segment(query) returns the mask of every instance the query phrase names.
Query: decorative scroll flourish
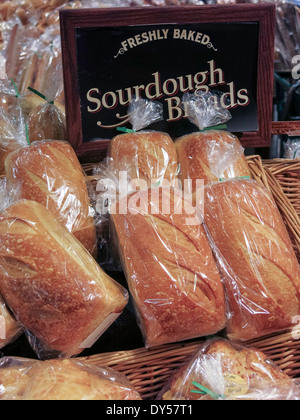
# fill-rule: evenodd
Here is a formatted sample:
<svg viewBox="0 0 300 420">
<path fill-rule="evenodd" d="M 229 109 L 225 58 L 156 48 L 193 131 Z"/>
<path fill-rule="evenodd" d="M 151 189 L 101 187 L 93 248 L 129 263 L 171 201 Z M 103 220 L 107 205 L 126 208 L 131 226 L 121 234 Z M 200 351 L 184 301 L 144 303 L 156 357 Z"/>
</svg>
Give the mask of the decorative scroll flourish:
<svg viewBox="0 0 300 420">
<path fill-rule="evenodd" d="M 123 55 L 125 53 L 125 49 L 124 48 L 120 48 L 120 49 L 117 54 L 117 55 L 114 56 L 114 58 L 116 58 L 120 55 Z"/>
<path fill-rule="evenodd" d="M 116 124 L 110 125 L 103 125 L 101 121 L 98 121 L 97 124 L 100 127 L 109 129 L 111 128 L 115 128 L 123 125 L 129 121 L 130 119 L 130 113 L 123 116 L 122 116 L 118 113 L 117 112 L 116 117 L 121 120 L 123 120 L 122 121 Z"/>
<path fill-rule="evenodd" d="M 214 46 L 212 43 L 213 42 L 209 42 L 207 45 L 207 48 L 212 49 L 215 51 L 218 51 Z"/>
</svg>

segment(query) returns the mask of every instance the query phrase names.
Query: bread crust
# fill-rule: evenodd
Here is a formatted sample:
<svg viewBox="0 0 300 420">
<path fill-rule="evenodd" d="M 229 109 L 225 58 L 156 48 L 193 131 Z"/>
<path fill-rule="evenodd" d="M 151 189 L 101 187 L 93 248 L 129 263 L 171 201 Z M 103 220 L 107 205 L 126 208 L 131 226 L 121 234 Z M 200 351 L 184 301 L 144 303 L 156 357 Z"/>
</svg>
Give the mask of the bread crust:
<svg viewBox="0 0 300 420">
<path fill-rule="evenodd" d="M 120 170 L 129 170 L 129 176 L 131 180 L 140 179 L 144 180 L 149 185 L 159 182 L 162 186 L 164 180 L 171 183 L 176 180 L 178 164 L 176 150 L 173 141 L 168 134 L 160 132 L 152 132 L 142 132 L 121 134 L 113 138 L 111 141 L 108 154 L 116 163 Z"/>
<path fill-rule="evenodd" d="M 199 220 L 197 225 L 188 225 L 186 220 L 190 217 L 198 217 L 195 210 L 189 202 L 185 201 L 183 206 L 182 191 L 157 188 L 136 193 L 120 201 L 112 210 L 112 218 L 118 239 L 123 267 L 136 308 L 147 347 L 183 340 L 215 333 L 223 329 L 225 325 L 225 303 L 223 287 L 216 265 L 203 228 Z M 170 214 L 163 210 L 163 203 L 170 201 Z M 176 205 L 183 207 L 182 214 L 176 214 Z M 127 214 L 120 214 L 124 205 L 128 206 Z M 140 208 L 135 212 L 135 203 L 140 203 Z M 156 192 L 157 196 L 155 200 L 151 194 Z M 155 206 L 155 214 L 152 213 Z"/>
<path fill-rule="evenodd" d="M 264 187 L 253 180 L 243 180 L 239 179 L 213 184 L 205 189 L 204 221 L 212 241 L 223 277 L 229 305 L 229 318 L 227 327 L 229 336 L 232 340 L 247 340 L 287 328 L 292 325 L 294 316 L 300 314 L 300 269 L 288 234 L 272 196 Z"/>
<path fill-rule="evenodd" d="M 0 217 L 0 290 L 5 302 L 31 338 L 31 344 L 41 358 L 48 357 L 48 354 L 60 354 L 68 356 L 79 354 L 83 349 L 94 343 L 98 336 L 91 336 L 101 325 L 104 333 L 110 324 L 122 311 L 128 300 L 127 292 L 105 273 L 77 239 L 62 226 L 45 207 L 36 202 L 23 200 L 8 208 Z M 83 344 L 89 337 L 91 343 Z"/>
<path fill-rule="evenodd" d="M 31 146 L 22 148 L 10 154 L 5 161 L 6 175 L 10 183 L 14 185 L 21 182 L 21 198 L 36 201 L 49 209 L 52 213 L 85 247 L 90 253 L 95 255 L 96 247 L 96 236 L 94 220 L 90 215 L 90 202 L 83 172 L 77 157 L 70 144 L 66 142 L 56 141 L 46 141 L 44 142 L 35 142 Z"/>
<path fill-rule="evenodd" d="M 180 165 L 180 176 L 182 183 L 186 179 L 191 179 L 194 193 L 196 187 L 195 180 L 204 180 L 204 185 L 218 180 L 218 178 L 230 178 L 246 176 L 251 176 L 247 161 L 244 155 L 238 138 L 232 134 L 225 131 L 211 130 L 201 132 L 197 132 L 178 138 L 175 142 L 178 158 Z M 220 160 L 227 156 L 221 166 Z M 224 171 L 219 172 L 223 167 Z"/>
</svg>

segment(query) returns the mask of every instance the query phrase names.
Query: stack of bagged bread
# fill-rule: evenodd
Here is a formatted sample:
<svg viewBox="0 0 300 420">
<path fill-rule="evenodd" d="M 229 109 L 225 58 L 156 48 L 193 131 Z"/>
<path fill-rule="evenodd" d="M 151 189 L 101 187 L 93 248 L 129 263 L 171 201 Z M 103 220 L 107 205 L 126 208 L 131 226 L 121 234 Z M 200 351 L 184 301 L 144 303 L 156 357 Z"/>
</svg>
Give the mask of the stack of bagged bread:
<svg viewBox="0 0 300 420">
<path fill-rule="evenodd" d="M 270 192 L 251 177 L 243 149 L 237 137 L 206 124 L 205 128 L 172 141 L 168 134 L 141 129 L 117 135 L 111 140 L 107 158 L 118 174 L 126 173 L 126 185 L 115 200 L 110 200 L 109 213 L 114 239 L 146 347 L 151 347 L 201 337 L 225 334 L 228 340 L 201 353 L 201 362 L 207 369 L 200 373 L 188 366 L 191 376 L 181 370 L 159 398 L 168 399 L 186 399 L 203 397 L 265 399 L 264 386 L 272 389 L 274 396 L 290 399 L 299 397 L 298 387 L 286 376 L 267 363 L 264 355 L 234 347 L 238 343 L 290 328 L 300 312 L 300 269 L 289 236 Z M 0 399 L 70 399 L 72 392 L 75 399 L 85 398 L 88 387 L 91 399 L 141 399 L 130 386 L 122 385 L 122 378 L 109 380 L 110 374 L 97 375 L 89 368 L 71 362 L 69 358 L 92 346 L 119 316 L 128 302 L 128 292 L 104 271 L 97 260 L 97 235 L 84 173 L 73 149 L 67 141 L 46 138 L 16 146 L 5 155 L 3 169 L 8 188 L 6 194 L 13 190 L 18 191 L 18 197 L 0 210 L 0 346 L 5 346 L 24 331 L 40 362 L 17 360 L 3 360 L 0 370 L 0 384 L 5 391 Z M 261 373 L 253 379 L 251 363 L 262 365 Z M 229 392 L 227 388 L 236 389 L 240 385 L 246 392 Z M 136 101 L 133 106 L 148 106 L 147 101 Z M 161 113 L 156 111 L 151 122 L 161 119 Z M 206 361 L 206 354 L 212 354 L 213 362 Z M 228 360 L 237 361 L 233 370 Z M 212 385 L 217 371 L 221 376 Z M 188 384 L 184 385 L 182 377 L 188 377 Z M 18 386 L 14 389 L 14 378 L 18 378 Z M 232 386 L 232 375 L 238 376 L 235 382 Z"/>
<path fill-rule="evenodd" d="M 266 188 L 252 178 L 242 147 L 237 137 L 227 132 L 215 128 L 197 131 L 172 141 L 167 141 L 167 134 L 143 131 L 121 134 L 112 139 L 109 154 L 119 169 L 128 171 L 131 187 L 126 194 L 111 206 L 110 213 L 118 244 L 120 257 L 147 347 L 187 339 L 214 334 L 225 329 L 228 337 L 236 341 L 245 341 L 286 329 L 292 326 L 300 312 L 300 268 L 283 221 L 271 194 Z M 176 170 L 175 151 L 180 169 Z M 134 185 L 139 185 L 135 192 L 131 192 Z M 188 194 L 184 191 L 187 184 Z"/>
<path fill-rule="evenodd" d="M 10 150 L 5 150 L 1 156 L 3 161 L 3 172 L 6 188 L 1 189 L 1 201 L 9 202 L 7 206 L 1 206 L 0 223 L 0 263 L 1 329 L 0 340 L 1 348 L 17 337 L 20 331 L 24 331 L 37 356 L 42 359 L 75 356 L 91 346 L 107 329 L 122 312 L 128 301 L 128 292 L 103 271 L 96 261 L 97 255 L 97 242 L 95 225 L 84 173 L 72 146 L 66 141 L 45 139 L 29 143 L 24 133 L 24 118 L 17 119 L 18 125 L 10 123 L 9 114 L 3 110 L 3 128 L 0 138 L 0 143 L 5 145 L 12 141 L 17 145 Z M 8 110 L 15 108 L 22 114 L 18 96 Z M 16 191 L 15 200 L 6 200 L 7 196 L 12 196 L 12 191 Z M 6 94 L 10 100 L 11 91 Z"/>
</svg>

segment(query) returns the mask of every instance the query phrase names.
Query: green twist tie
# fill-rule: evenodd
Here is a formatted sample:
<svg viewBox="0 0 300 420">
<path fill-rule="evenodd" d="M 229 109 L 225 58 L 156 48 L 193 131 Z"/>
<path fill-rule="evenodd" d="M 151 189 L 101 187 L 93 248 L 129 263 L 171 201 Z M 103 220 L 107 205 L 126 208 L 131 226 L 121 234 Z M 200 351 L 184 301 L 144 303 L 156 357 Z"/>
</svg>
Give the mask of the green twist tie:
<svg viewBox="0 0 300 420">
<path fill-rule="evenodd" d="M 48 103 L 50 104 L 54 104 L 54 101 L 48 101 L 45 96 L 46 95 L 44 95 L 35 89 L 31 87 L 28 87 L 27 89 L 34 93 L 43 99 Z"/>
<path fill-rule="evenodd" d="M 29 137 L 28 124 L 25 124 L 25 127 L 26 139 L 29 146 L 31 144 L 30 141 Z"/>
<path fill-rule="evenodd" d="M 204 395 L 208 395 L 212 397 L 214 399 L 221 399 L 219 398 L 225 399 L 225 395 L 221 394 L 218 394 L 212 391 L 200 384 L 195 381 L 192 382 L 192 384 L 196 387 L 200 389 L 198 390 L 191 390 L 191 393 L 195 393 Z"/>
<path fill-rule="evenodd" d="M 251 179 L 251 177 L 249 176 L 241 176 L 241 177 L 225 178 L 220 178 L 218 180 L 219 182 L 223 182 L 224 180 L 224 179 L 228 180 L 226 179 Z"/>
<path fill-rule="evenodd" d="M 222 130 L 227 129 L 227 125 L 225 124 L 219 124 L 221 125 L 217 125 L 204 128 L 206 129 L 200 130 L 198 131 L 202 132 L 210 130 Z"/>
<path fill-rule="evenodd" d="M 11 79 L 11 83 L 12 81 L 15 91 L 16 95 L 15 95 L 18 99 L 20 95 L 18 89 L 14 80 L 13 79 L 12 77 Z"/>
<path fill-rule="evenodd" d="M 296 157 L 296 155 L 299 149 L 299 147 L 297 147 L 295 151 L 294 150 L 293 159 L 297 158 Z"/>
<path fill-rule="evenodd" d="M 127 133 L 136 133 L 136 131 L 131 129 L 129 129 L 125 127 L 118 127 L 116 128 L 119 132 L 120 131 Z"/>
</svg>

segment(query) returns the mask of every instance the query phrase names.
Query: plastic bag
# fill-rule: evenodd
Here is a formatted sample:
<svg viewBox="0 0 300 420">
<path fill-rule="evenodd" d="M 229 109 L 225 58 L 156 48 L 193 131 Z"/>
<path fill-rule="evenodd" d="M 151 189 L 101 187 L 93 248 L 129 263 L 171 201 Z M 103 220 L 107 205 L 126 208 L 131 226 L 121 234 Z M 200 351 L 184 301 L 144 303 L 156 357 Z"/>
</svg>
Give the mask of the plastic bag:
<svg viewBox="0 0 300 420">
<path fill-rule="evenodd" d="M 50 400 L 141 400 L 142 398 L 129 381 L 123 374 L 106 367 L 97 367 L 86 362 L 72 359 L 45 361 L 39 361 L 27 359 L 10 357 L 0 359 L 0 400 L 42 400 L 40 401 Z"/>
<path fill-rule="evenodd" d="M 49 84 L 45 94 L 41 94 L 35 90 L 32 91 L 45 99 L 43 103 L 33 108 L 29 113 L 27 119 L 28 129 L 30 141 L 31 142 L 43 140 L 68 140 L 67 133 L 65 111 L 64 106 L 55 101 L 55 98 L 59 96 L 62 90 L 63 86 L 62 82 L 63 78 L 62 73 L 62 67 L 61 62 L 58 62 L 56 67 L 50 75 L 48 82 Z"/>
<path fill-rule="evenodd" d="M 185 93 L 182 97 L 182 107 L 186 110 L 189 120 L 198 127 L 199 131 L 204 130 L 210 127 L 220 125 L 226 122 L 232 118 L 232 117 L 229 111 L 221 105 L 220 96 L 219 92 L 210 92 L 206 93 L 201 91 L 193 94 Z"/>
<path fill-rule="evenodd" d="M 4 302 L 0 294 L 0 349 L 11 343 L 17 339 L 22 333 L 22 329 L 21 327 L 14 318 Z M 4 211 L 5 209 L 18 201 L 20 197 L 20 185 L 16 185 L 13 189 L 8 187 L 6 178 L 2 177 L 4 178 L 0 178 L 0 212 Z"/>
<path fill-rule="evenodd" d="M 29 146 L 18 150 L 10 154 L 6 162 L 6 175 L 11 185 L 22 183 L 21 198 L 37 201 L 49 209 L 58 219 L 85 247 L 89 252 L 95 256 L 97 252 L 96 245 L 95 224 L 91 211 L 90 202 L 86 185 L 85 178 L 82 168 L 74 151 L 69 143 L 60 141 L 43 141 L 41 142 L 35 142 Z"/>
<path fill-rule="evenodd" d="M 220 129 L 211 129 L 211 126 L 220 124 L 226 121 L 231 117 L 228 111 L 220 106 L 219 97 L 212 93 L 200 93 L 195 95 L 187 94 L 183 95 L 183 106 L 187 108 L 189 112 L 189 118 L 194 123 L 203 131 L 196 132 L 180 137 L 175 141 L 180 167 L 180 178 L 182 183 L 186 179 L 192 179 L 192 192 L 195 193 L 197 180 L 204 179 L 204 184 L 221 179 L 238 177 L 251 176 L 250 171 L 244 153 L 244 149 L 241 145 L 237 137 L 232 134 Z"/>
<path fill-rule="evenodd" d="M 295 159 L 300 158 L 300 134 L 299 132 L 296 136 L 296 134 L 288 137 L 288 138 L 285 144 L 285 150 L 284 157 L 287 159 Z"/>
<path fill-rule="evenodd" d="M 19 104 L 18 97 L 12 82 L 8 80 L 0 80 L 0 99 L 1 103 L 0 112 L 0 175 L 5 175 L 5 158 L 13 151 L 28 145 L 27 140 L 25 123 L 22 110 Z"/>
<path fill-rule="evenodd" d="M 133 127 L 133 131 L 115 136 L 111 141 L 108 153 L 120 170 L 127 171 L 132 181 L 136 179 L 139 184 L 144 181 L 144 188 L 148 188 L 152 184 L 158 183 L 162 186 L 164 182 L 175 184 L 177 177 L 178 164 L 176 152 L 173 142 L 169 135 L 166 133 L 151 131 L 136 131 L 146 127 L 158 120 L 162 119 L 162 105 L 159 103 L 147 101 L 139 98 L 134 100 L 129 107 L 130 121 Z"/>
<path fill-rule="evenodd" d="M 292 246 L 291 241 L 280 214 L 271 194 L 264 186 L 253 180 L 234 179 L 208 185 L 204 190 L 204 224 L 217 260 L 219 269 L 224 283 L 228 303 L 227 320 L 227 332 L 229 339 L 238 341 L 255 338 L 288 328 L 294 323 L 300 313 L 300 268 Z"/>
<path fill-rule="evenodd" d="M 220 338 L 205 341 L 194 356 L 179 370 L 175 373 L 159 395 L 157 399 L 170 400 L 300 400 L 300 381 L 294 380 L 284 373 L 260 351 L 254 348 L 243 347 L 229 342 Z"/>
<path fill-rule="evenodd" d="M 40 359 L 73 356 L 92 346 L 95 342 L 122 312 L 128 301 L 127 291 L 102 271 L 96 262 L 75 237 L 42 205 L 34 201 L 22 200 L 3 211 L 0 217 L 0 292 L 5 302 L 24 329 L 32 347 Z"/>
<path fill-rule="evenodd" d="M 0 295 L 0 349 L 15 341 L 23 332 L 21 327 L 11 314 Z"/>
<path fill-rule="evenodd" d="M 111 207 L 111 216 L 118 240 L 119 250 L 123 268 L 135 307 L 138 321 L 143 334 L 146 347 L 150 347 L 216 333 L 225 327 L 225 302 L 223 286 L 197 210 L 190 202 L 189 198 L 184 197 L 182 191 L 166 187 L 154 187 L 147 190 L 142 190 L 125 197 Z"/>
<path fill-rule="evenodd" d="M 88 190 L 91 203 L 95 213 L 94 217 L 96 229 L 96 234 L 98 249 L 98 262 L 105 270 L 112 271 L 120 271 L 122 270 L 115 238 L 111 225 L 110 210 L 113 203 L 121 198 L 134 191 L 135 185 L 130 183 L 129 172 L 134 172 L 133 163 L 123 162 L 128 171 L 120 171 L 120 166 L 111 158 L 107 158 L 95 165 L 91 171 L 91 176 L 92 182 L 88 182 Z"/>
</svg>

